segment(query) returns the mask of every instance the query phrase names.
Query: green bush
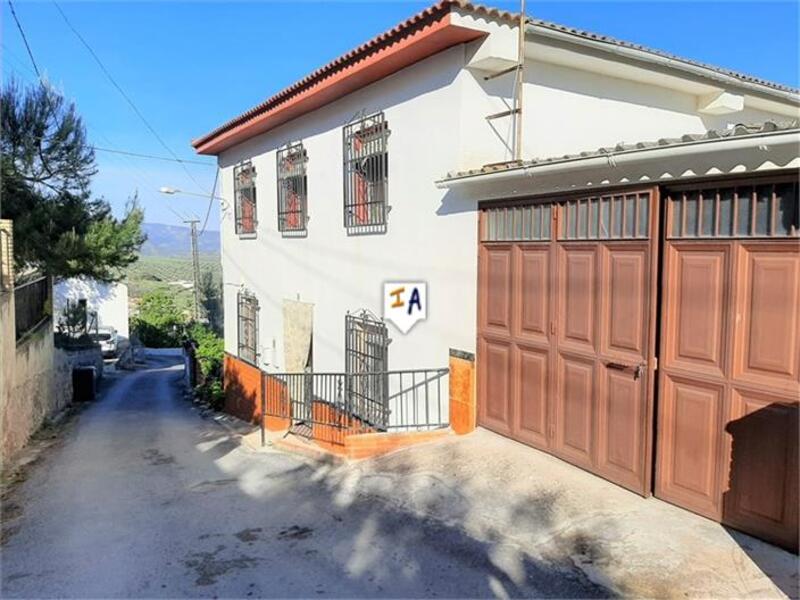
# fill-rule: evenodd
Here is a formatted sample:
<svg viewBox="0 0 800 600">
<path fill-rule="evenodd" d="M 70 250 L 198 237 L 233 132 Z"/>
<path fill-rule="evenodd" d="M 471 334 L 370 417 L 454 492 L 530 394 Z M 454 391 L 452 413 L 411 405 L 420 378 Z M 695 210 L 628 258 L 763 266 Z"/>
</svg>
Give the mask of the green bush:
<svg viewBox="0 0 800 600">
<path fill-rule="evenodd" d="M 144 346 L 155 348 L 179 347 L 185 336 L 187 324 L 185 317 L 177 307 L 173 296 L 162 290 L 156 290 L 143 296 L 140 304 L 138 313 L 132 322 L 133 329 Z"/>
<path fill-rule="evenodd" d="M 188 328 L 187 337 L 196 344 L 196 356 L 202 375 L 202 383 L 196 387 L 196 392 L 201 399 L 210 404 L 213 408 L 218 409 L 222 407 L 224 396 L 222 381 L 224 350 L 224 344 L 223 339 L 212 331 L 207 325 L 195 323 Z"/>
</svg>

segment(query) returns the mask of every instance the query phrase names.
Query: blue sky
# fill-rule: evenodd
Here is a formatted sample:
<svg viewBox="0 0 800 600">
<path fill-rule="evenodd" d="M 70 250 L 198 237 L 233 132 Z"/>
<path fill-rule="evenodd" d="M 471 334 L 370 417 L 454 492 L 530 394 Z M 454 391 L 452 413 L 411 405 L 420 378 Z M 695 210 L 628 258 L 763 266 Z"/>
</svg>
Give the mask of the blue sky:
<svg viewBox="0 0 800 600">
<path fill-rule="evenodd" d="M 215 175 L 212 158 L 194 156 L 189 141 L 254 105 L 314 69 L 399 22 L 430 4 L 417 2 L 139 2 L 62 2 L 61 7 L 167 144 L 179 157 L 208 162 L 212 167 L 193 165 L 189 167 L 199 186 L 176 164 L 97 153 L 99 172 L 93 184 L 94 194 L 106 197 L 119 213 L 127 197 L 137 189 L 149 222 L 177 224 L 181 219 L 174 213 L 204 215 L 207 203 L 201 198 L 164 196 L 155 191 L 164 184 L 195 192 L 209 191 Z M 798 2 L 606 2 L 528 1 L 528 14 L 620 38 L 798 87 Z M 91 57 L 69 29 L 52 3 L 18 0 L 14 3 L 38 64 L 49 80 L 77 105 L 86 122 L 92 144 L 154 155 L 168 155 L 104 76 Z M 2 2 L 2 76 L 36 81 L 6 1 Z M 487 2 L 513 10 L 519 2 Z M 217 228 L 218 216 L 215 206 L 208 228 Z"/>
</svg>

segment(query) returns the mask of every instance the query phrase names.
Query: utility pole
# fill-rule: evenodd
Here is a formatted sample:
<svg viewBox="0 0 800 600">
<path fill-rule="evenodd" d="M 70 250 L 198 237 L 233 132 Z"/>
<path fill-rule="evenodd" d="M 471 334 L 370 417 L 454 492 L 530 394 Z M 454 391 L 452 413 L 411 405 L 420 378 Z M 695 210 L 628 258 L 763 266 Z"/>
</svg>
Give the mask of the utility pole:
<svg viewBox="0 0 800 600">
<path fill-rule="evenodd" d="M 194 305 L 194 318 L 196 322 L 200 320 L 200 271 L 198 245 L 197 225 L 200 221 L 196 219 L 183 221 L 189 223 L 191 228 L 192 265 L 193 267 L 193 283 Z"/>
</svg>

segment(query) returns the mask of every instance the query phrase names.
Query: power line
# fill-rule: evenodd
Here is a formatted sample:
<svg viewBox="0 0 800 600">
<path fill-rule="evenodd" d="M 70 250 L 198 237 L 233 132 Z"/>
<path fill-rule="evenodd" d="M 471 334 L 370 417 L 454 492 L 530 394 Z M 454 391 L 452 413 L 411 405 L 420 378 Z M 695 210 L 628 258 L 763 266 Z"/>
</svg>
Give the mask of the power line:
<svg viewBox="0 0 800 600">
<path fill-rule="evenodd" d="M 188 163 L 212 167 L 216 165 L 199 161 L 180 159 L 172 151 L 149 125 L 124 92 L 113 80 L 96 55 L 70 23 L 58 5 L 54 2 L 65 21 L 89 50 L 108 76 L 152 132 L 163 146 L 172 154 L 173 158 L 150 155 L 94 146 L 89 146 L 94 150 L 129 156 L 174 162 L 180 163 L 192 181 L 202 190 L 202 187 L 185 167 L 183 163 Z M 8 0 L 12 14 L 25 46 L 34 71 L 32 71 L 20 61 L 19 65 L 38 78 L 38 84 L 47 89 L 47 87 L 36 62 L 24 31 L 15 11 L 12 0 Z M 2 46 L 5 51 L 4 58 L 16 58 L 4 42 Z M 204 231 L 209 217 L 211 206 L 209 206 L 203 228 Z M 99 134 L 111 145 L 113 145 L 103 133 Z M 184 216 L 173 211 L 181 220 L 185 220 Z M 215 177 L 214 188 L 216 188 L 218 169 Z M 48 105 L 52 108 L 49 97 L 47 97 Z M 212 202 L 215 189 L 211 191 Z M 49 172 L 49 167 L 45 162 L 45 167 Z M 130 164 L 138 171 L 135 164 Z"/>
<path fill-rule="evenodd" d="M 26 61 L 11 51 L 5 43 L 2 43 L 3 53 L 3 59 L 5 59 L 9 62 L 9 66 L 22 76 L 22 72 L 14 67 L 18 67 L 31 75 L 36 76 L 36 74 L 26 62 Z"/>
<path fill-rule="evenodd" d="M 204 221 L 200 234 L 201 235 L 205 232 L 206 228 L 209 218 L 214 199 L 219 176 L 219 168 L 217 168 L 214 183 L 212 187 L 211 194 Z"/>
<path fill-rule="evenodd" d="M 130 97 L 117 82 L 93 49 L 89 44 L 71 23 L 57 1 L 53 0 L 54 5 L 69 28 L 79 40 L 91 55 L 100 68 L 111 83 L 117 90 L 148 129 L 170 155 L 180 163 L 187 175 L 201 191 L 204 191 L 202 186 L 194 177 L 183 162 L 172 150 L 145 117 Z"/>
<path fill-rule="evenodd" d="M 173 158 L 167 157 L 133 152 L 95 146 L 92 146 L 93 150 L 105 152 L 125 155 L 134 157 L 151 159 L 172 162 L 184 163 L 200 165 L 208 167 L 213 167 L 217 166 L 211 163 L 194 160 Z"/>
<path fill-rule="evenodd" d="M 41 80 L 41 75 L 24 31 L 18 18 L 13 4 L 11 0 L 8 0 L 11 12 L 14 20 L 19 31 L 27 51 L 29 57 L 38 78 Z"/>
</svg>

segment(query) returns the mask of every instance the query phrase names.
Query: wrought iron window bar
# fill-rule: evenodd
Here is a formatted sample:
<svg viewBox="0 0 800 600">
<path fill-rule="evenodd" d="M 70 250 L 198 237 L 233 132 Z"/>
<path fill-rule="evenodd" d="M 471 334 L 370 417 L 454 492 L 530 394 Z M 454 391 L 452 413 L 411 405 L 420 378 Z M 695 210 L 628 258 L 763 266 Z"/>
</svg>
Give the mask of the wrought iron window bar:
<svg viewBox="0 0 800 600">
<path fill-rule="evenodd" d="M 386 231 L 388 211 L 388 140 L 390 133 L 384 113 L 380 112 L 353 121 L 343 128 L 344 184 L 344 225 L 350 234 L 367 233 L 382 233 Z"/>
<path fill-rule="evenodd" d="M 307 198 L 307 153 L 301 141 L 277 150 L 277 193 L 278 205 L 277 209 L 278 221 L 278 230 L 285 235 L 302 234 L 306 232 L 308 219 Z"/>
<path fill-rule="evenodd" d="M 259 308 L 257 298 L 252 294 L 246 291 L 237 293 L 238 354 L 241 359 L 253 365 L 257 365 L 259 356 L 258 349 L 258 316 Z"/>
<path fill-rule="evenodd" d="M 234 210 L 235 230 L 238 235 L 256 234 L 257 220 L 256 170 L 250 161 L 234 166 Z"/>
</svg>

